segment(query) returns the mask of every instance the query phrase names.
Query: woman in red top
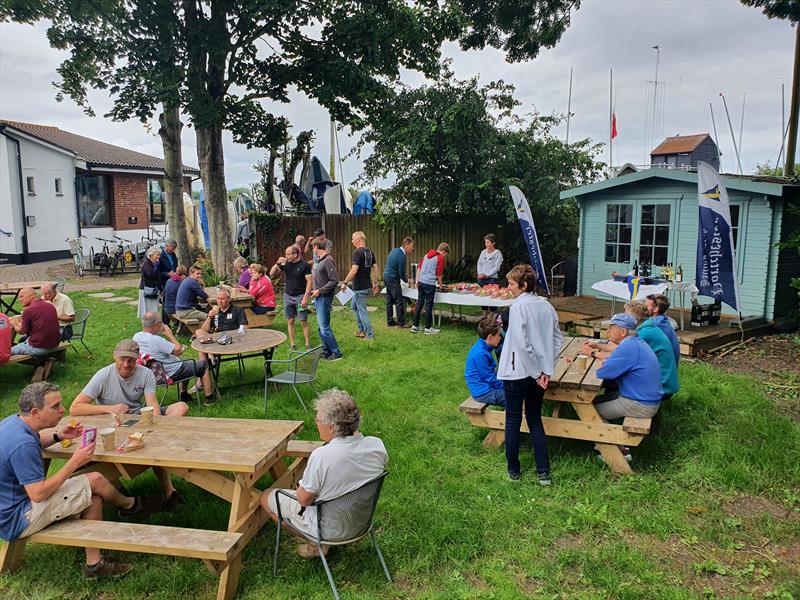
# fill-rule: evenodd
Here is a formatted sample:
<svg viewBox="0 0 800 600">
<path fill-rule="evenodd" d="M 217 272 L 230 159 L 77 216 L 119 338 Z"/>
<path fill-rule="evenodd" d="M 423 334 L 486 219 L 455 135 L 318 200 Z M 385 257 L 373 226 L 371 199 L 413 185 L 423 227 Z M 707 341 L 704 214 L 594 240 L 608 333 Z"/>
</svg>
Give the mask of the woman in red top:
<svg viewBox="0 0 800 600">
<path fill-rule="evenodd" d="M 264 267 L 258 263 L 254 263 L 249 266 L 251 277 L 248 291 L 250 295 L 254 297 L 254 302 L 251 310 L 256 314 L 263 314 L 275 310 L 276 304 L 275 293 L 270 279 L 264 275 Z"/>
</svg>

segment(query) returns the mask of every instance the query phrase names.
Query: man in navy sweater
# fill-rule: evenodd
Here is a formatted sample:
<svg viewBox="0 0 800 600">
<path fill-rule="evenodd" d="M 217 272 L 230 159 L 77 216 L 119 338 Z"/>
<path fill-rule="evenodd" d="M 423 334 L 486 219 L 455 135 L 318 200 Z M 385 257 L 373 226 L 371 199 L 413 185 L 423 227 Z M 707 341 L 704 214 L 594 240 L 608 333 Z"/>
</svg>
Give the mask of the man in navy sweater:
<svg viewBox="0 0 800 600">
<path fill-rule="evenodd" d="M 386 309 L 388 326 L 408 327 L 405 318 L 405 300 L 402 294 L 402 287 L 401 282 L 407 282 L 406 267 L 406 257 L 414 250 L 414 243 L 412 237 L 405 237 L 400 247 L 394 249 L 389 253 L 383 276 L 387 292 Z M 395 321 L 394 314 L 396 310 L 397 320 Z"/>
<path fill-rule="evenodd" d="M 598 378 L 616 381 L 618 390 L 607 392 L 599 398 L 600 402 L 596 407 L 598 412 L 603 419 L 609 420 L 623 417 L 652 418 L 658 410 L 662 398 L 660 366 L 656 355 L 647 343 L 636 335 L 636 321 L 632 316 L 625 313 L 619 313 L 612 317 L 607 333 L 608 339 L 618 346 L 596 372 Z M 592 350 L 592 357 L 598 351 Z"/>
<path fill-rule="evenodd" d="M 497 379 L 496 370 L 497 364 L 492 354 L 493 350 L 501 343 L 501 325 L 492 317 L 486 317 L 479 322 L 478 327 L 479 338 L 467 355 L 464 374 L 467 386 L 474 400 L 484 403 L 505 407 L 505 396 L 503 382 Z"/>
<path fill-rule="evenodd" d="M 201 285 L 202 279 L 202 270 L 198 267 L 194 266 L 189 269 L 189 276 L 184 279 L 181 283 L 178 290 L 175 303 L 176 316 L 181 319 L 198 319 L 202 322 L 207 318 L 207 314 L 197 308 L 198 299 L 207 300 L 208 296 Z"/>
</svg>

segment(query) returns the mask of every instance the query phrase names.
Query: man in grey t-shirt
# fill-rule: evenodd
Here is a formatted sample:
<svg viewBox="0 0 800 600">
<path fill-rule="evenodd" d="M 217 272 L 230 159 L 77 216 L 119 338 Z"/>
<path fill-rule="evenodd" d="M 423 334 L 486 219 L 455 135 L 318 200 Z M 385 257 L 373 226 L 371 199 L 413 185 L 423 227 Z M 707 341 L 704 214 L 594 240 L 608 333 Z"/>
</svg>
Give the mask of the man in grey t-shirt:
<svg viewBox="0 0 800 600">
<path fill-rule="evenodd" d="M 104 414 L 138 414 L 143 406 L 150 406 L 161 415 L 172 416 L 182 416 L 188 413 L 188 405 L 184 402 L 178 402 L 163 408 L 159 407 L 156 394 L 156 378 L 151 370 L 136 363 L 139 357 L 139 347 L 135 340 L 127 339 L 119 342 L 114 349 L 114 363 L 99 370 L 76 398 L 70 407 L 70 415 L 81 416 Z M 163 509 L 172 510 L 182 502 L 173 486 L 168 473 L 161 468 L 153 468 L 166 496 Z"/>
</svg>

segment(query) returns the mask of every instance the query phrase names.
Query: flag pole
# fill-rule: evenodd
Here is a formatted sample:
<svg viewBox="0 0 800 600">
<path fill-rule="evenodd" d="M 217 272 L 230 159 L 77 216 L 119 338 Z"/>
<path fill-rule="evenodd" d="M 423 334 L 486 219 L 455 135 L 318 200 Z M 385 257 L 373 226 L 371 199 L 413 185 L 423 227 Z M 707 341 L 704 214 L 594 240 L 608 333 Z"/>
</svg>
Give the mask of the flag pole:
<svg viewBox="0 0 800 600">
<path fill-rule="evenodd" d="M 609 106 L 609 174 L 609 178 L 613 177 L 613 140 L 612 136 L 613 124 L 613 68 L 610 68 Z"/>
<path fill-rule="evenodd" d="M 571 67 L 570 70 L 569 86 L 568 97 L 567 118 L 566 123 L 566 129 L 565 144 L 568 145 L 569 143 L 570 118 L 571 116 L 571 101 L 573 81 L 573 67 Z"/>
</svg>

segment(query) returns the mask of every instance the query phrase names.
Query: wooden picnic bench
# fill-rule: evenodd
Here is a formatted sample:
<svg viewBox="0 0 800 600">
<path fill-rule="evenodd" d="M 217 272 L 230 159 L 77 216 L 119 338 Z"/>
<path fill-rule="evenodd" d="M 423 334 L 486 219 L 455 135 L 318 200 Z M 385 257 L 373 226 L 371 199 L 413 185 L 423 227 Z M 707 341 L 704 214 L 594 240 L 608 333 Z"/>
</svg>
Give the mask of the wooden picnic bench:
<svg viewBox="0 0 800 600">
<path fill-rule="evenodd" d="M 592 338 L 565 337 L 555 369 L 545 394 L 545 400 L 555 401 L 555 405 L 551 415 L 542 417 L 545 435 L 593 442 L 612 472 L 631 474 L 632 470 L 619 446 L 637 447 L 650 431 L 651 419 L 625 418 L 621 425 L 605 423 L 592 403 L 602 388 L 602 380 L 595 375 L 600 361 L 588 357 L 586 368 L 582 369 L 576 361 L 568 362 L 577 356 L 583 343 Z M 482 445 L 487 448 L 500 446 L 504 443 L 505 412 L 494 409 L 469 397 L 460 406 L 460 410 L 466 414 L 473 426 L 490 429 Z M 578 418 L 567 418 L 562 413 L 563 405 L 571 405 Z M 523 418 L 522 431 L 528 432 L 527 422 Z"/>
<path fill-rule="evenodd" d="M 198 319 L 190 318 L 181 318 L 174 314 L 168 316 L 170 319 L 178 324 L 179 330 L 182 328 L 187 331 L 192 335 L 194 335 L 197 329 L 201 327 L 204 321 Z"/>
<path fill-rule="evenodd" d="M 0 363 L 0 367 L 15 364 L 22 364 L 31 366 L 35 368 L 42 366 L 49 361 L 54 361 L 62 353 L 72 345 L 66 341 L 61 341 L 58 347 L 43 355 L 14 355 L 10 356 L 8 361 L 4 363 Z M 35 382 L 36 374 L 35 371 L 31 382 Z"/>
<path fill-rule="evenodd" d="M 68 521 L 54 524 L 27 539 L 4 545 L 0 551 L 0 572 L 18 566 L 26 541 L 200 558 L 213 574 L 219 577 L 217 600 L 230 600 L 236 593 L 244 548 L 270 518 L 259 504 L 262 491 L 254 486 L 268 472 L 273 479 L 269 489 L 294 487 L 301 478 L 314 442 L 297 441 L 289 448 L 290 439 L 303 428 L 303 421 L 270 421 L 258 419 L 241 419 L 156 416 L 153 425 L 122 428 L 126 433 L 143 430 L 145 447 L 133 452 L 120 453 L 102 448 L 95 451 L 94 461 L 76 474 L 97 470 L 113 482 L 134 477 L 151 467 L 158 466 L 229 503 L 230 511 L 226 532 L 177 527 L 107 522 Z M 45 461 L 69 458 L 77 444 L 64 448 L 58 443 L 44 450 Z M 83 425 L 103 427 L 109 422 L 107 414 L 80 418 Z M 285 462 L 284 457 L 293 458 L 291 465 Z"/>
</svg>

